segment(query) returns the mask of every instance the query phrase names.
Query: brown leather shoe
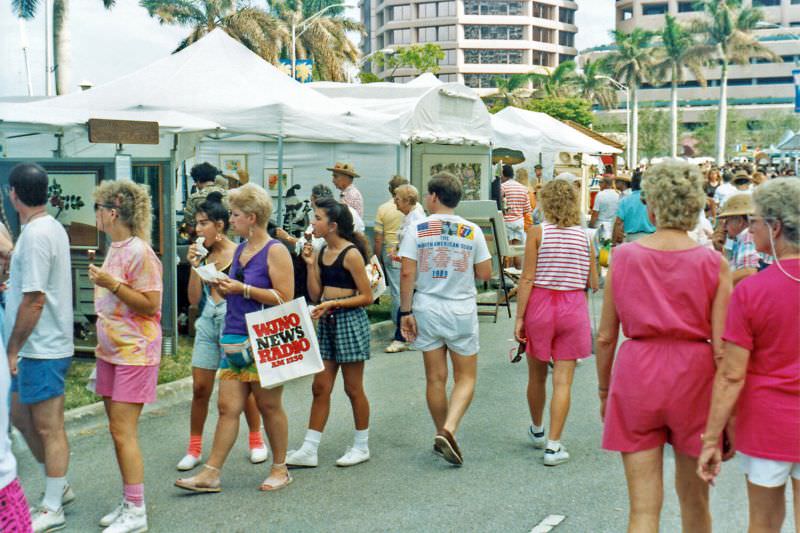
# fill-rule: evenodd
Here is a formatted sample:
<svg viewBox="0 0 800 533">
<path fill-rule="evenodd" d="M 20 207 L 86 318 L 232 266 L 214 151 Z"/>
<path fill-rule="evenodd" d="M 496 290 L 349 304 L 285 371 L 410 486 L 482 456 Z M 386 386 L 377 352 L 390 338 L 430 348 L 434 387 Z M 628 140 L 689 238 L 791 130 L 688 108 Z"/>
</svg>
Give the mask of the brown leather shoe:
<svg viewBox="0 0 800 533">
<path fill-rule="evenodd" d="M 456 441 L 452 433 L 445 429 L 442 429 L 437 435 L 435 439 L 435 443 L 440 449 L 445 460 L 452 464 L 459 466 L 463 465 L 463 457 Z"/>
</svg>

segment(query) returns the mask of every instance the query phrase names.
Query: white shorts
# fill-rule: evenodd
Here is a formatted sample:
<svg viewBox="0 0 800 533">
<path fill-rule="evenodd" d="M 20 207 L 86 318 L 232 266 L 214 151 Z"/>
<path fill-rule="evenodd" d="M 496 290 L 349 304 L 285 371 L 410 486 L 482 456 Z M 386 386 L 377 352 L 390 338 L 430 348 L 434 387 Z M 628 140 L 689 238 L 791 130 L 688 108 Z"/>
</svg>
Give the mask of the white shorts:
<svg viewBox="0 0 800 533">
<path fill-rule="evenodd" d="M 800 463 L 794 463 L 754 457 L 745 454 L 737 451 L 740 466 L 750 483 L 760 486 L 770 488 L 780 487 L 784 486 L 790 477 L 800 481 Z"/>
<path fill-rule="evenodd" d="M 472 298 L 465 300 L 452 300 L 434 297 L 419 293 L 415 293 L 413 303 L 413 311 L 417 326 L 417 339 L 411 344 L 420 351 L 431 351 L 445 346 L 450 350 L 460 355 L 468 356 L 477 354 L 479 347 L 479 330 L 476 300 Z"/>
<path fill-rule="evenodd" d="M 507 233 L 507 237 L 509 241 L 520 241 L 521 243 L 525 243 L 525 238 L 526 236 L 524 228 L 524 219 L 519 219 L 518 221 L 510 222 L 505 222 L 506 229 Z"/>
</svg>

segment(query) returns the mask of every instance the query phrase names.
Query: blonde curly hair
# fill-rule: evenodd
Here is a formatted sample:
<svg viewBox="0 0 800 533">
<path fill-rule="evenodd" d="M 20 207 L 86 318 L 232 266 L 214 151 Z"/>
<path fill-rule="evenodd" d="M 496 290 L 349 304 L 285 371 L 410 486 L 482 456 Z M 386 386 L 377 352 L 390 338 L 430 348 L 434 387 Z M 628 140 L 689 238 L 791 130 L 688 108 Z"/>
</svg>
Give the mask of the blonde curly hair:
<svg viewBox="0 0 800 533">
<path fill-rule="evenodd" d="M 643 199 L 654 214 L 657 227 L 691 231 L 697 225 L 700 212 L 706 205 L 706 196 L 703 189 L 704 179 L 697 166 L 677 159 L 669 159 L 651 167 L 644 173 L 641 186 Z"/>
<path fill-rule="evenodd" d="M 571 182 L 565 180 L 555 179 L 546 183 L 538 193 L 538 198 L 541 203 L 541 207 L 546 221 L 561 227 L 570 227 L 580 225 L 580 215 L 578 194 L 578 190 L 573 186 Z"/>
<path fill-rule="evenodd" d="M 782 233 L 788 244 L 796 248 L 800 247 L 800 181 L 797 177 L 790 178 L 776 178 L 768 181 L 756 188 L 753 193 L 753 199 L 757 213 L 769 222 L 780 221 L 782 225 Z"/>
<path fill-rule="evenodd" d="M 228 201 L 231 209 L 236 209 L 247 215 L 253 214 L 256 218 L 256 223 L 262 227 L 266 227 L 272 213 L 273 208 L 270 196 L 262 187 L 253 183 L 248 183 L 230 191 L 228 197 Z"/>
<path fill-rule="evenodd" d="M 118 212 L 120 221 L 130 230 L 132 234 L 150 244 L 151 240 L 152 217 L 151 210 L 151 200 L 150 195 L 146 187 L 131 181 L 123 180 L 108 180 L 102 182 L 95 190 L 93 195 L 96 203 L 101 204 L 113 205 Z"/>
</svg>

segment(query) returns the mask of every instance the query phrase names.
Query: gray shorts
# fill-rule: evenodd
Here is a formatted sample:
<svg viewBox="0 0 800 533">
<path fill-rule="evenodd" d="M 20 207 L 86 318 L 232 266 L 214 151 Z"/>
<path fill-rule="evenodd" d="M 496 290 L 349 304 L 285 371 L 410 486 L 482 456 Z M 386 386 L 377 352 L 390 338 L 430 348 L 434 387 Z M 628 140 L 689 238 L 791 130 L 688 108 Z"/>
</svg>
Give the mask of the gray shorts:
<svg viewBox="0 0 800 533">
<path fill-rule="evenodd" d="M 207 298 L 200 317 L 195 321 L 195 335 L 192 359 L 192 367 L 211 370 L 218 370 L 223 351 L 220 342 L 224 325 L 227 306 L 225 299 L 215 305 L 214 300 Z"/>
</svg>

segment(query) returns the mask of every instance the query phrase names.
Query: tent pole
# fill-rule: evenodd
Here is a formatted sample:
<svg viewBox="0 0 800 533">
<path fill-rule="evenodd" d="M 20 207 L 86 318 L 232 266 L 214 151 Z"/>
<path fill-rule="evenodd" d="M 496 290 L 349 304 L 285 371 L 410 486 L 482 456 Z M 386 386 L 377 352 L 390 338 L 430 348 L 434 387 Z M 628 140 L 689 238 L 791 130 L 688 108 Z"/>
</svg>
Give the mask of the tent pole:
<svg viewBox="0 0 800 533">
<path fill-rule="evenodd" d="M 401 175 L 401 168 L 402 148 L 402 144 L 398 144 L 396 147 L 396 170 L 395 174 L 397 175 Z"/>
<path fill-rule="evenodd" d="M 164 242 L 164 253 L 162 257 L 164 277 L 164 290 L 162 324 L 166 330 L 164 337 L 167 342 L 162 341 L 163 350 L 166 355 L 175 355 L 178 344 L 177 309 L 178 305 L 177 290 L 177 222 L 175 214 L 175 199 L 176 177 L 179 171 L 180 165 L 178 159 L 178 134 L 174 134 L 170 160 L 164 187 L 165 196 L 164 200 L 165 212 L 160 214 L 163 218 L 165 231 L 163 236 Z"/>
<path fill-rule="evenodd" d="M 283 181 L 282 177 L 283 173 L 283 136 L 278 136 L 278 160 L 277 167 L 278 165 L 277 175 L 278 173 L 277 188 L 278 199 L 277 206 L 277 226 L 283 228 L 283 205 L 284 201 L 283 194 Z M 267 183 L 267 188 L 269 188 L 269 183 Z"/>
</svg>

